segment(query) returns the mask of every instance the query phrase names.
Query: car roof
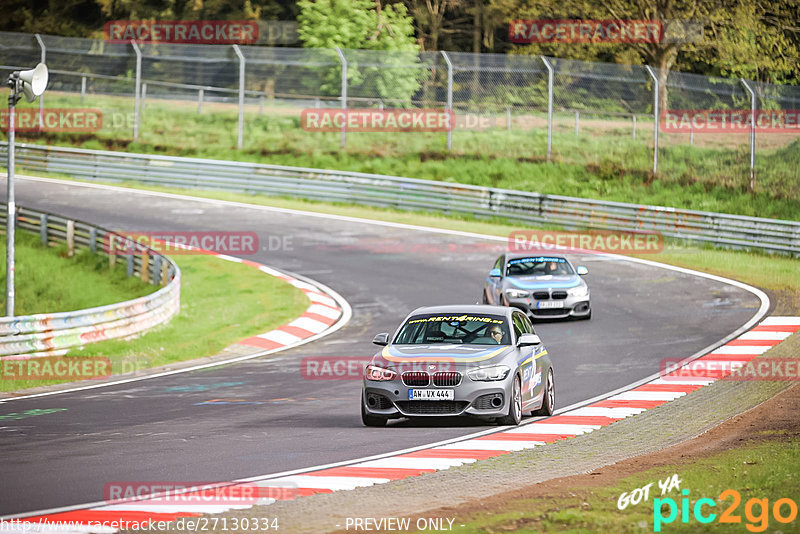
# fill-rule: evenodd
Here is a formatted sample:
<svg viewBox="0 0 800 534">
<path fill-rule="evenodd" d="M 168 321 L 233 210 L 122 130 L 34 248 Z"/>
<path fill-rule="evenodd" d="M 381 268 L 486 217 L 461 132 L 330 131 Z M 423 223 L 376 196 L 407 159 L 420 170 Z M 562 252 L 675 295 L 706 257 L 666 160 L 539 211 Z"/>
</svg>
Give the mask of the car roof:
<svg viewBox="0 0 800 534">
<path fill-rule="evenodd" d="M 545 257 L 560 258 L 568 261 L 566 257 L 562 255 L 558 254 L 551 254 L 539 252 L 518 252 L 514 253 L 506 253 L 506 261 L 522 258 Z"/>
<path fill-rule="evenodd" d="M 414 315 L 439 313 L 462 314 L 484 314 L 501 315 L 507 317 L 516 309 L 504 306 L 484 305 L 479 305 L 447 305 L 419 307 L 409 313 L 409 316 Z"/>
</svg>

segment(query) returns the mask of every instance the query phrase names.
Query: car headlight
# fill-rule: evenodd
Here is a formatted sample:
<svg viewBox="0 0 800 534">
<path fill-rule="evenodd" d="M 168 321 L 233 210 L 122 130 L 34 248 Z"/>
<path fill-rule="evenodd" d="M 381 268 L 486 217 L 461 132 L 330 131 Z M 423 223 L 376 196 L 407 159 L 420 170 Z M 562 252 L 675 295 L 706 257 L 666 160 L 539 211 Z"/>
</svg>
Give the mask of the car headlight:
<svg viewBox="0 0 800 534">
<path fill-rule="evenodd" d="M 509 289 L 505 290 L 506 296 L 511 299 L 524 298 L 529 296 L 529 292 L 527 291 L 515 289 Z"/>
<path fill-rule="evenodd" d="M 365 379 L 372 381 L 387 381 L 394 380 L 396 376 L 396 372 L 389 369 L 379 367 L 372 365 L 368 365 L 365 369 Z"/>
<path fill-rule="evenodd" d="M 588 286 L 576 286 L 578 287 L 571 288 L 567 290 L 568 295 L 572 297 L 584 297 L 588 295 L 589 291 Z"/>
<path fill-rule="evenodd" d="M 505 379 L 510 371 L 510 367 L 503 365 L 498 366 L 488 367 L 469 370 L 467 373 L 470 379 L 474 381 L 496 381 Z"/>
</svg>

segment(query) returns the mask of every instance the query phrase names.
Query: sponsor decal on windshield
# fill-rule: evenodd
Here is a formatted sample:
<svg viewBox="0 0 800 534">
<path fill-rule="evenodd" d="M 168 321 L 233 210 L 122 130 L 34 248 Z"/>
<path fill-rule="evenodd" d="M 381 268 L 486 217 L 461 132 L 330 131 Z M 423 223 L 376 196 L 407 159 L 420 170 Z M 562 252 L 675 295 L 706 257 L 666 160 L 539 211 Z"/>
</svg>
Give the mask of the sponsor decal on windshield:
<svg viewBox="0 0 800 534">
<path fill-rule="evenodd" d="M 426 322 L 445 322 L 456 321 L 460 322 L 465 321 L 469 321 L 498 324 L 503 324 L 505 320 L 492 317 L 482 317 L 466 315 L 457 316 L 453 315 L 440 315 L 434 316 L 413 319 L 409 320 L 407 324 L 414 324 Z"/>
<path fill-rule="evenodd" d="M 554 257 L 545 257 L 541 257 L 521 258 L 519 259 L 511 260 L 507 263 L 510 265 L 521 263 L 538 263 L 547 262 L 566 263 L 566 259 L 562 258 Z"/>
</svg>

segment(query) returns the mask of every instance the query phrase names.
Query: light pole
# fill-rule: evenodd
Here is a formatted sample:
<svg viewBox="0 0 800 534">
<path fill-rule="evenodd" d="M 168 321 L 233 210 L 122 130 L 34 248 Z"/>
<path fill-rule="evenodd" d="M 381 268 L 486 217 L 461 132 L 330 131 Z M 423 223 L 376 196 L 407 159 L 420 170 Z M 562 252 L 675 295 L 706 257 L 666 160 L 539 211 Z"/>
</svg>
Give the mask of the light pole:
<svg viewBox="0 0 800 534">
<path fill-rule="evenodd" d="M 6 316 L 14 317 L 15 288 L 14 284 L 15 260 L 14 240 L 16 217 L 14 186 L 15 154 L 15 105 L 24 94 L 28 102 L 32 102 L 46 90 L 48 79 L 48 70 L 44 63 L 39 63 L 34 69 L 22 71 L 15 71 L 9 76 L 7 84 L 11 90 L 8 100 L 9 110 L 8 137 L 7 208 L 6 302 Z"/>
</svg>

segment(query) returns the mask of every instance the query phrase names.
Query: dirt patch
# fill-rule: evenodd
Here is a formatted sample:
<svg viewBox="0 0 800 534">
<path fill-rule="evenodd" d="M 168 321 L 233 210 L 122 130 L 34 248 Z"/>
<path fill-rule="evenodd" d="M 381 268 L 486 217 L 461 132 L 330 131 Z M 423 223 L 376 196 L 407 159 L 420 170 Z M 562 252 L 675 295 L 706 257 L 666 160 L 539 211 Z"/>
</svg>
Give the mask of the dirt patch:
<svg viewBox="0 0 800 534">
<path fill-rule="evenodd" d="M 476 514 L 501 513 L 510 501 L 535 498 L 542 501 L 582 498 L 587 501 L 590 488 L 612 486 L 628 476 L 662 466 L 677 466 L 705 458 L 731 449 L 767 441 L 781 441 L 800 437 L 800 418 L 796 417 L 800 409 L 800 385 L 796 385 L 747 412 L 734 417 L 721 425 L 692 440 L 670 447 L 658 452 L 629 459 L 596 470 L 586 474 L 555 479 L 490 497 L 461 504 L 457 507 L 445 507 L 435 510 L 427 511 L 424 515 L 412 516 L 412 525 L 418 517 L 454 517 L 463 520 Z"/>
</svg>

